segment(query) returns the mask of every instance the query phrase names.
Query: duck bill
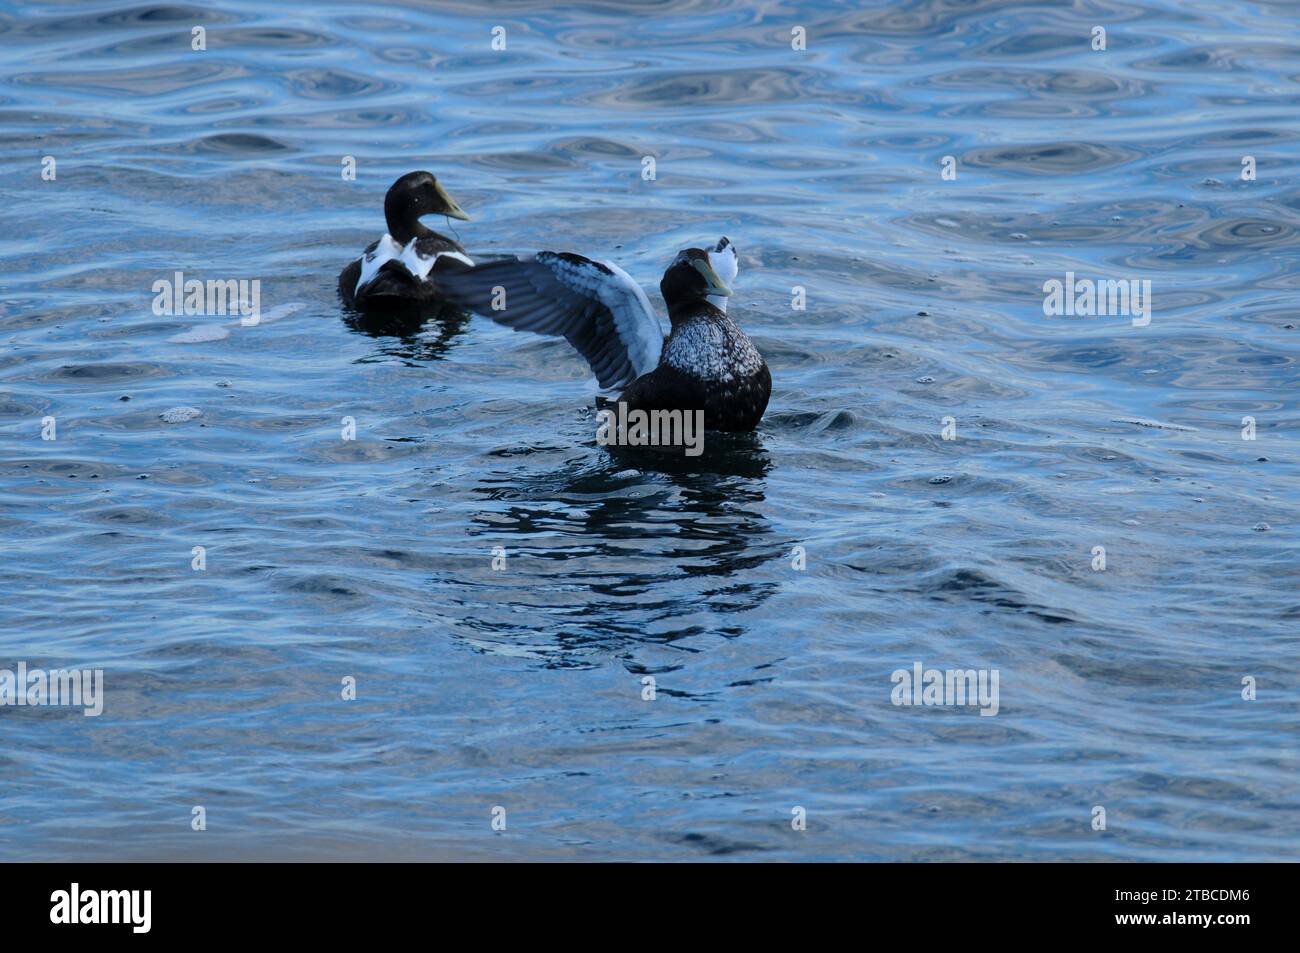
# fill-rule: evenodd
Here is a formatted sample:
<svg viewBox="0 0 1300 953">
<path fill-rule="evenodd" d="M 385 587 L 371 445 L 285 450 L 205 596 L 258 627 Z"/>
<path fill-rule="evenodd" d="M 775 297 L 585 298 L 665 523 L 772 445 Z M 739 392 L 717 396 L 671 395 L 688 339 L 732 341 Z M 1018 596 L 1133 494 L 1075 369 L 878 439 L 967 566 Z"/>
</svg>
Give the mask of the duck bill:
<svg viewBox="0 0 1300 953">
<path fill-rule="evenodd" d="M 447 193 L 440 184 L 436 184 L 435 188 L 443 205 L 442 213 L 452 218 L 467 221 L 471 219 Z"/>
<path fill-rule="evenodd" d="M 708 294 L 728 297 L 733 294 L 732 290 L 725 284 L 717 274 L 710 262 L 705 259 L 695 259 L 692 263 L 696 269 L 705 279 L 709 288 Z"/>
</svg>

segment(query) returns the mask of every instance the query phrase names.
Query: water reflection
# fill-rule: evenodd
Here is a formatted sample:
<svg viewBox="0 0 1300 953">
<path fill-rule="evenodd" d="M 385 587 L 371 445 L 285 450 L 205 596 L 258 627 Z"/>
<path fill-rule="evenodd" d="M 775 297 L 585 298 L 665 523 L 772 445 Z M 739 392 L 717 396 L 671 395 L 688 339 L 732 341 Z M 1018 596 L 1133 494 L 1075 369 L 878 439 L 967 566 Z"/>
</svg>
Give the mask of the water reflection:
<svg viewBox="0 0 1300 953">
<path fill-rule="evenodd" d="M 436 305 L 432 307 L 413 307 L 406 309 L 394 309 L 378 314 L 366 314 L 345 308 L 342 322 L 353 331 L 375 338 L 393 338 L 380 345 L 378 352 L 383 358 L 396 357 L 411 365 L 440 360 L 447 354 L 456 338 L 463 334 L 472 319 L 469 314 L 446 305 Z M 367 357 L 362 362 L 382 359 L 378 357 Z"/>
<path fill-rule="evenodd" d="M 492 504 L 471 515 L 468 534 L 504 556 L 504 570 L 491 577 L 461 580 L 470 594 L 457 603 L 456 635 L 480 651 L 529 656 L 548 668 L 595 667 L 611 654 L 635 669 L 662 670 L 662 663 L 640 658 L 642 647 L 669 645 L 694 653 L 693 640 L 703 636 L 737 637 L 747 631 L 734 615 L 759 608 L 779 588 L 752 570 L 786 554 L 763 513 L 766 486 L 761 476 L 771 466 L 761 445 L 749 450 L 715 450 L 708 468 L 672 465 L 639 471 L 621 469 L 611 454 L 595 465 L 584 463 L 563 472 L 520 477 L 517 473 L 485 476 L 472 491 Z"/>
</svg>

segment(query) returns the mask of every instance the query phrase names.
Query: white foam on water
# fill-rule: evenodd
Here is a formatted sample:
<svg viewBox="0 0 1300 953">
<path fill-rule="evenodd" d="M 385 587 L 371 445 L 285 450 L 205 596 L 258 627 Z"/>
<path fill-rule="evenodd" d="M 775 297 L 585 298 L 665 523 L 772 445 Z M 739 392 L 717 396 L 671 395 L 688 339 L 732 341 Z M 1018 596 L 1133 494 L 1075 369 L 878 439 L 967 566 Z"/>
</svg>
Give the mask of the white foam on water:
<svg viewBox="0 0 1300 953">
<path fill-rule="evenodd" d="M 184 332 L 174 335 L 167 340 L 171 343 L 206 343 L 224 339 L 229 336 L 231 327 L 245 327 L 240 318 L 226 325 L 211 324 L 195 326 Z M 255 327 L 266 324 L 291 316 L 306 307 L 306 302 L 290 302 L 277 306 L 261 314 L 256 325 L 247 325 L 247 327 Z"/>
<path fill-rule="evenodd" d="M 229 329 L 220 325 L 198 325 L 185 332 L 174 335 L 167 340 L 172 343 L 201 343 L 224 339 L 229 336 Z"/>
<path fill-rule="evenodd" d="M 289 316 L 305 308 L 307 302 L 289 302 L 270 309 L 261 315 L 259 324 L 264 324 L 271 323 Z"/>
<path fill-rule="evenodd" d="M 160 419 L 167 423 L 182 423 L 193 419 L 202 415 L 202 411 L 196 408 L 187 406 L 179 406 L 168 409 L 159 415 Z"/>
</svg>

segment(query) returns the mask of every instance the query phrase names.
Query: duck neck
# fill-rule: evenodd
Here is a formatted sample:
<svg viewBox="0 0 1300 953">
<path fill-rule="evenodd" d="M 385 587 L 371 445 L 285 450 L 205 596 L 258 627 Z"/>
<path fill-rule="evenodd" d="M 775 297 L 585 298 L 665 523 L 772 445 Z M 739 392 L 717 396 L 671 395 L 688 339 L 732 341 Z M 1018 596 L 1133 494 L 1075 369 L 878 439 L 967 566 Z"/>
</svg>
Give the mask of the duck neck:
<svg viewBox="0 0 1300 953">
<path fill-rule="evenodd" d="M 700 296 L 666 302 L 670 323 L 674 328 L 692 319 L 721 317 L 723 313 L 704 297 Z"/>
<path fill-rule="evenodd" d="M 385 215 L 388 232 L 396 242 L 404 245 L 414 238 L 421 239 L 441 236 L 421 223 L 417 212 L 408 206 L 401 205 L 396 202 L 386 199 L 385 206 Z"/>
</svg>

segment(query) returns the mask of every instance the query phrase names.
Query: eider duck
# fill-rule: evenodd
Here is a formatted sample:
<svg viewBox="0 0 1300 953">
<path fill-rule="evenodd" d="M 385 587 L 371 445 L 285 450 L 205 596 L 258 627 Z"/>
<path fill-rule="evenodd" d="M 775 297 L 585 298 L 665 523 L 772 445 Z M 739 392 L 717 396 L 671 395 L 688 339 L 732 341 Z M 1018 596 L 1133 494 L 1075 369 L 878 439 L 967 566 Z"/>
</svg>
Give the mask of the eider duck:
<svg viewBox="0 0 1300 953">
<path fill-rule="evenodd" d="M 711 251 L 691 247 L 678 252 L 659 282 L 672 329 L 666 338 L 644 291 L 625 271 L 609 261 L 596 261 L 571 253 L 544 252 L 484 263 L 458 272 L 446 282 L 447 295 L 459 305 L 512 328 L 565 337 L 589 363 L 605 395 L 619 391 L 628 410 L 703 410 L 705 429 L 720 431 L 751 431 L 758 425 L 767 406 L 772 388 L 769 368 L 753 343 L 725 311 L 738 264 L 735 246 L 724 236 Z"/>
<path fill-rule="evenodd" d="M 367 248 L 362 256 L 343 269 L 339 279 L 339 293 L 346 306 L 362 312 L 436 304 L 443 298 L 440 287 L 446 273 L 472 266 L 473 262 L 457 242 L 433 231 L 420 222 L 422 215 L 439 214 L 462 220 L 470 219 L 428 171 L 417 171 L 402 176 L 388 190 L 384 205 L 387 233 Z"/>
</svg>

